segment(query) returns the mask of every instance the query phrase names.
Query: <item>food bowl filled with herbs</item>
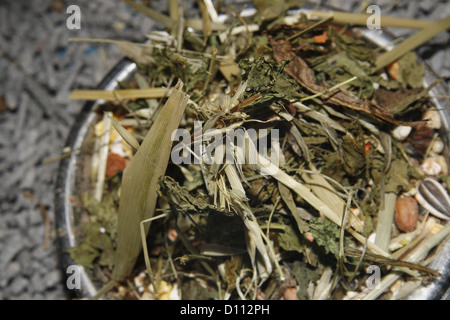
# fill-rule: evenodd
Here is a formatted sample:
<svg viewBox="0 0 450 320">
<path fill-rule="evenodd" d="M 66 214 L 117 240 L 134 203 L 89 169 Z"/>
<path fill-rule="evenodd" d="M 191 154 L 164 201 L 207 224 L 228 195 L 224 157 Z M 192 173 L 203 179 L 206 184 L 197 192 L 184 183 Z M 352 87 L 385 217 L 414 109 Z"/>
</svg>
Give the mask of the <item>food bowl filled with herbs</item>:
<svg viewBox="0 0 450 320">
<path fill-rule="evenodd" d="M 421 24 L 417 34 L 394 46 L 393 38 L 377 29 L 368 29 L 360 16 L 306 5 L 293 7 L 223 8 L 223 15 L 207 1 L 199 1 L 199 17 L 184 17 L 174 4 L 169 17 L 130 1 L 134 8 L 166 25 L 166 31 L 151 32 L 146 43 L 115 41 L 126 57 L 96 90 L 74 90 L 70 98 L 93 101 L 86 105 L 69 139 L 70 152 L 62 162 L 58 180 L 56 208 L 65 266 L 78 265 L 83 275 L 79 297 L 114 299 L 226 299 L 230 300 L 363 299 L 444 298 L 448 287 L 450 212 L 448 161 L 449 104 L 441 80 L 414 54 L 414 49 L 436 34 L 449 28 L 449 19 Z M 383 27 L 408 25 L 409 19 L 382 20 Z"/>
</svg>

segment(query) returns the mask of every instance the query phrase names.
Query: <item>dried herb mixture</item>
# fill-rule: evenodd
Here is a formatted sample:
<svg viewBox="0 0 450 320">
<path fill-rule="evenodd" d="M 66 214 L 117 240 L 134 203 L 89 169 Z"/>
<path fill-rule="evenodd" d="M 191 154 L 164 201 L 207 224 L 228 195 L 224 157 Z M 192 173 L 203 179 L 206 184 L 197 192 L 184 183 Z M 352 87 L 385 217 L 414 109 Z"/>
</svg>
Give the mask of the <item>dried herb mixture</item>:
<svg viewBox="0 0 450 320">
<path fill-rule="evenodd" d="M 272 7 L 256 1 L 256 14 L 244 16 L 235 8 L 211 8 L 210 1 L 199 1 L 201 17 L 197 19 L 184 18 L 176 9 L 169 18 L 127 0 L 138 10 L 165 24 L 167 31 L 154 31 L 145 44 L 117 42 L 126 56 L 138 65 L 133 79 L 114 92 L 78 92 L 78 99 L 109 99 L 98 111 L 99 119 L 92 136 L 97 141 L 90 167 L 83 168 L 92 175 L 90 188 L 81 192 L 79 203 L 85 214 L 80 232 L 81 242 L 69 252 L 75 261 L 99 274 L 109 289 L 100 292 L 113 299 L 288 299 L 294 287 L 297 299 L 350 299 L 401 298 L 405 291 L 388 288 L 394 283 L 422 285 L 441 275 L 426 266 L 434 257 L 429 250 L 446 241 L 449 232 L 447 199 L 449 184 L 447 151 L 436 111 L 423 84 L 425 68 L 412 50 L 382 68 L 376 68 L 383 51 L 361 37 L 361 32 L 352 26 L 335 23 L 329 18 L 318 22 L 298 13 L 292 18 L 287 10 L 299 7 L 298 3 Z M 382 289 L 371 289 L 373 266 L 379 267 Z M 396 202 L 405 197 L 411 199 L 413 209 L 404 211 Z M 208 162 L 207 154 L 223 161 L 228 150 L 231 156 L 225 162 Z M 170 140 L 173 131 L 178 128 L 189 133 Z M 255 146 L 268 140 L 266 154 Z M 433 190 L 437 200 L 431 201 L 425 190 Z M 184 159 L 180 164 L 174 161 L 173 153 Z M 217 11 L 229 16 L 224 20 L 218 18 Z M 413 226 L 407 232 L 403 223 Z M 258 133 L 253 141 L 250 132 Z M 237 133 L 230 138 L 228 132 Z"/>
</svg>

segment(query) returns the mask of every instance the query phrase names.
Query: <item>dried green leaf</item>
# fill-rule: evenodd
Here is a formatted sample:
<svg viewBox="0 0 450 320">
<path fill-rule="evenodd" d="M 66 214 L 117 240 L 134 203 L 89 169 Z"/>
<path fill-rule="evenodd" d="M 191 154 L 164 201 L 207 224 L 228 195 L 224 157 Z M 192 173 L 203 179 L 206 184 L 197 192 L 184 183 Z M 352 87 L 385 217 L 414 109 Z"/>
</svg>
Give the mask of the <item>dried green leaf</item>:
<svg viewBox="0 0 450 320">
<path fill-rule="evenodd" d="M 398 194 L 401 190 L 408 190 L 410 186 L 409 183 L 409 177 L 408 172 L 409 165 L 406 160 L 401 158 L 392 160 L 390 169 L 386 175 L 386 179 L 385 192 L 390 192 Z"/>
<path fill-rule="evenodd" d="M 366 42 L 362 40 L 339 32 L 333 27 L 329 27 L 328 32 L 329 36 L 333 41 L 340 49 L 356 59 L 360 61 L 366 61 L 372 63 L 375 61 L 374 50 L 368 46 Z"/>
<path fill-rule="evenodd" d="M 277 233 L 279 245 L 286 251 L 296 251 L 300 253 L 304 253 L 305 246 L 300 239 L 301 236 L 299 232 L 297 227 L 290 223 L 285 223 L 283 230 Z"/>
<path fill-rule="evenodd" d="M 262 56 L 261 56 L 253 62 L 247 59 L 243 59 L 239 61 L 239 67 L 245 71 L 243 78 L 247 80 L 247 88 L 249 89 L 244 96 L 245 99 L 257 93 L 264 95 L 273 95 L 274 98 L 284 98 L 289 99 L 297 95 L 301 90 L 297 83 L 284 72 L 284 68 L 289 61 L 279 64 L 272 60 L 267 60 Z"/>
<path fill-rule="evenodd" d="M 299 300 L 309 300 L 310 298 L 308 295 L 306 288 L 312 283 L 316 282 L 320 277 L 321 272 L 323 271 L 324 267 L 320 266 L 314 269 L 304 262 L 298 260 L 293 263 L 292 267 L 292 271 L 297 282 L 301 288 L 305 288 L 304 290 L 298 290 L 297 296 Z"/>
<path fill-rule="evenodd" d="M 67 250 L 74 262 L 78 264 L 87 268 L 93 268 L 94 266 L 94 261 L 98 258 L 99 254 L 100 254 L 98 250 L 94 248 L 90 245 L 85 243 L 83 243 L 78 246 L 71 248 Z"/>
<path fill-rule="evenodd" d="M 341 83 L 349 79 L 353 76 L 357 76 L 357 79 L 353 81 L 348 85 L 354 88 L 354 92 L 360 99 L 367 99 L 371 98 L 375 90 L 372 84 L 372 81 L 368 74 L 371 71 L 367 68 L 364 68 L 360 62 L 351 56 L 344 50 L 329 58 L 323 63 L 315 67 L 314 70 L 323 72 L 317 74 L 317 80 L 322 81 L 326 80 L 336 84 Z"/>
<path fill-rule="evenodd" d="M 408 86 L 412 88 L 422 88 L 424 83 L 423 82 L 425 70 L 425 65 L 422 63 L 418 63 L 417 56 L 416 52 L 408 52 L 398 60 L 399 66 L 399 76 L 398 81 L 402 83 L 405 87 Z"/>
<path fill-rule="evenodd" d="M 286 9 L 286 5 L 287 1 L 285 0 L 253 0 L 252 3 L 258 10 L 254 19 L 258 22 L 263 22 L 273 20 L 282 16 Z"/>
<path fill-rule="evenodd" d="M 111 239 L 115 241 L 117 232 L 117 206 L 118 196 L 113 193 L 108 193 L 104 195 L 101 202 L 97 201 L 89 192 L 82 193 L 81 199 L 85 208 L 100 226 L 104 228 L 106 233 L 110 235 Z"/>
<path fill-rule="evenodd" d="M 102 266 L 106 266 L 112 269 L 113 263 L 114 249 L 114 245 L 109 234 L 102 232 L 103 226 L 97 222 L 87 222 L 83 224 L 83 229 L 84 237 L 82 241 L 79 245 L 68 250 L 73 260 L 77 263 L 88 268 L 93 268 L 95 262 Z"/>
<path fill-rule="evenodd" d="M 313 237 L 315 242 L 320 246 L 324 248 L 326 254 L 330 253 L 334 255 L 338 260 L 339 256 L 339 245 L 340 231 L 340 227 L 328 219 L 326 218 L 314 217 L 309 221 L 310 225 L 310 231 Z M 351 239 L 345 236 L 344 241 L 345 247 L 351 243 Z"/>
<path fill-rule="evenodd" d="M 105 266 L 111 269 L 113 267 L 114 259 L 114 244 L 109 234 L 101 231 L 103 229 L 99 223 L 94 222 L 92 223 L 84 224 L 89 228 L 86 232 L 86 236 L 84 240 L 84 244 L 86 244 L 98 250 L 99 254 L 99 260 L 98 262 L 100 266 Z"/>
</svg>

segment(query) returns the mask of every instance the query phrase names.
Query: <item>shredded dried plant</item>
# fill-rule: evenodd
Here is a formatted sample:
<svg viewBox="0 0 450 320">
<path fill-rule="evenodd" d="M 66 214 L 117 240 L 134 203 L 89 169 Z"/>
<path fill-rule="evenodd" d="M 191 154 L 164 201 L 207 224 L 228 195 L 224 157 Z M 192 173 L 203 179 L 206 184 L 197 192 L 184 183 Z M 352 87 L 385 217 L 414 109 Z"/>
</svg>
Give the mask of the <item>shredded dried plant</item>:
<svg viewBox="0 0 450 320">
<path fill-rule="evenodd" d="M 438 150 L 433 159 L 444 158 L 438 173 L 432 174 L 424 164 L 440 131 L 422 116 L 434 108 L 423 85 L 423 69 L 415 56 L 405 55 L 431 37 L 448 28 L 448 18 L 435 23 L 422 20 L 416 27 L 423 30 L 416 37 L 406 40 L 391 52 L 382 53 L 341 23 L 348 20 L 360 24 L 361 16 L 316 11 L 310 16 L 301 15 L 279 19 L 288 9 L 258 3 L 257 14 L 243 17 L 236 8 L 227 11 L 228 19 L 222 19 L 210 1 L 199 1 L 200 17 L 183 17 L 175 1 L 170 1 L 170 17 L 142 5 L 126 0 L 127 4 L 165 26 L 168 31 L 151 33 L 145 45 L 98 39 L 87 40 L 116 43 L 128 58 L 137 63 L 135 81 L 120 84 L 122 88 L 114 91 L 80 90 L 72 92 L 71 99 L 103 99 L 112 111 L 98 116 L 102 132 L 98 135 L 91 170 L 97 173 L 92 179 L 97 191 L 94 200 L 85 195 L 82 205 L 91 223 L 81 237 L 79 246 L 70 250 L 73 260 L 104 275 L 104 286 L 97 295 L 115 299 L 279 299 L 288 287 L 298 286 L 298 299 L 373 299 L 381 297 L 400 276 L 410 282 L 401 293 L 402 297 L 418 283 L 410 280 L 440 278 L 439 274 L 423 262 L 431 263 L 431 251 L 448 238 L 449 226 L 445 219 L 430 215 L 426 209 L 422 210 L 413 232 L 404 233 L 394 224 L 395 200 L 402 195 L 414 195 L 420 182 L 431 174 L 445 188 L 449 189 L 448 163 Z M 376 265 L 384 277 L 373 291 L 367 281 L 367 267 Z M 410 28 L 412 20 L 385 18 L 383 24 Z M 398 126 L 409 128 L 406 137 L 394 133 Z M 350 288 L 351 279 L 359 279 L 358 287 Z M 395 62 L 400 66 L 397 75 L 390 68 Z M 97 232 L 105 242 L 93 241 Z M 104 252 L 114 257 L 107 261 Z M 315 22 L 314 15 L 323 19 Z"/>
</svg>

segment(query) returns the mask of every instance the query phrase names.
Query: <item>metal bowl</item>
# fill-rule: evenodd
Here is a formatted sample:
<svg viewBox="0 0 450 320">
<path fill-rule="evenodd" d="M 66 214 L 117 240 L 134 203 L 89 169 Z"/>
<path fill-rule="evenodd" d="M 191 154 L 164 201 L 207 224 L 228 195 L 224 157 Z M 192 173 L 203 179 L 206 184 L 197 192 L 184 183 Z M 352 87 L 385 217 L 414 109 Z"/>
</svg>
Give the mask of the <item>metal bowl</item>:
<svg viewBox="0 0 450 320">
<path fill-rule="evenodd" d="M 81 149 L 84 142 L 88 137 L 91 129 L 97 121 L 97 116 L 94 111 L 105 101 L 99 100 L 86 103 L 77 117 L 67 139 L 66 146 L 75 151 L 68 158 L 61 160 L 57 175 L 55 195 L 55 216 L 60 248 L 60 260 L 65 273 L 69 266 L 77 265 L 71 258 L 67 250 L 78 245 L 77 241 L 76 230 L 75 207 L 71 201 L 76 192 L 76 178 L 80 171 L 81 159 L 80 161 Z M 136 71 L 136 67 L 135 63 L 127 59 L 123 59 L 108 73 L 98 86 L 99 90 L 113 90 L 118 88 L 118 82 L 129 80 Z M 81 273 L 80 278 L 81 282 L 80 289 L 74 289 L 70 292 L 76 297 L 93 297 L 100 287 L 85 268 L 80 267 Z"/>
<path fill-rule="evenodd" d="M 76 177 L 79 172 L 80 160 L 80 148 L 87 137 L 97 118 L 94 111 L 105 102 L 100 100 L 85 104 L 77 118 L 69 134 L 66 145 L 75 151 L 68 157 L 61 161 L 57 176 L 55 195 L 55 212 L 60 246 L 61 262 L 64 272 L 69 266 L 76 265 L 66 250 L 77 245 L 76 228 L 73 204 L 71 202 L 71 198 L 76 192 Z M 443 299 L 448 299 L 450 283 L 450 243 L 447 242 L 437 257 L 429 267 L 437 270 L 442 274 L 440 278 L 426 286 L 422 287 L 409 296 L 408 299 L 428 300 Z M 448 158 L 450 145 L 449 137 L 450 129 L 450 105 L 448 99 L 440 98 L 447 95 L 445 87 L 442 83 L 430 91 L 433 103 L 439 108 L 442 118 L 442 136 L 445 140 L 446 146 L 446 155 Z M 137 69 L 135 64 L 125 58 L 113 68 L 99 85 L 97 89 L 108 90 L 117 89 L 119 81 L 126 81 L 132 77 Z M 81 288 L 72 290 L 75 297 L 93 297 L 101 285 L 93 279 L 88 270 L 81 268 Z M 360 28 L 364 39 L 376 46 L 380 46 L 392 49 L 391 42 L 395 39 L 391 34 L 377 30 L 372 30 Z M 426 64 L 426 74 L 423 82 L 427 86 L 438 78 L 437 74 Z M 292 15 L 319 8 L 315 5 L 306 5 L 302 8 L 288 13 Z M 243 11 L 244 15 L 254 15 L 254 9 L 250 8 Z"/>
</svg>

